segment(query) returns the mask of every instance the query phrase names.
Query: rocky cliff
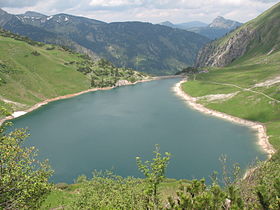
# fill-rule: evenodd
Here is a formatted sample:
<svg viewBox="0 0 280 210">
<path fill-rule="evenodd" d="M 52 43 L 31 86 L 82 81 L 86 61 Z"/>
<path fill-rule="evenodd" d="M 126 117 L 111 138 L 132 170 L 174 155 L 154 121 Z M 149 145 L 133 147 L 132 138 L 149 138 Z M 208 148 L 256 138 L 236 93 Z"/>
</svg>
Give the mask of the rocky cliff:
<svg viewBox="0 0 280 210">
<path fill-rule="evenodd" d="M 197 58 L 196 63 L 196 67 L 211 66 L 221 67 L 229 64 L 239 57 L 243 55 L 247 50 L 248 46 L 255 36 L 255 30 L 248 28 L 241 28 L 243 29 L 239 30 L 233 34 L 232 35 L 229 39 L 223 40 L 219 40 L 208 44 L 202 49 L 200 51 Z"/>
</svg>

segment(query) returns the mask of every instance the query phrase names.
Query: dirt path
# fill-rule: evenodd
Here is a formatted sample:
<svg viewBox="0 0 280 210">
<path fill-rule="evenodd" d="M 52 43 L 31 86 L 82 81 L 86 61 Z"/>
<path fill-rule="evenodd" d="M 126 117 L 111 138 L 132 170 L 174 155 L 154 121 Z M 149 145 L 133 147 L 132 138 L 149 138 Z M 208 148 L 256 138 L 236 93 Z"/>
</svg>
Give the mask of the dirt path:
<svg viewBox="0 0 280 210">
<path fill-rule="evenodd" d="M 250 88 L 244 88 L 234 84 L 226 83 L 212 82 L 208 81 L 208 83 L 216 84 L 221 85 L 234 87 L 243 90 L 241 91 L 246 91 L 254 93 L 261 95 L 262 95 L 267 98 L 278 103 L 280 103 L 280 101 L 274 98 L 273 98 L 262 92 L 256 91 L 251 89 L 255 87 L 255 86 L 254 86 Z M 256 86 L 258 87 L 259 87 L 261 86 Z"/>
</svg>

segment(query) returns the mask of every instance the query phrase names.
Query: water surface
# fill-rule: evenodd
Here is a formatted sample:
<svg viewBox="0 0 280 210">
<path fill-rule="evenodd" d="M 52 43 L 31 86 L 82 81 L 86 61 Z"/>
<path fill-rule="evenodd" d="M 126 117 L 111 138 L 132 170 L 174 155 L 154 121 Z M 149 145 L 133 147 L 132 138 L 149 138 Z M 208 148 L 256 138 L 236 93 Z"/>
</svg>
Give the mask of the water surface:
<svg viewBox="0 0 280 210">
<path fill-rule="evenodd" d="M 49 159 L 55 173 L 51 180 L 55 182 L 65 182 L 72 183 L 77 176 L 83 174 L 90 176 L 93 170 L 114 169 L 116 174 L 124 176 L 141 176 L 136 167 L 135 157 L 139 156 L 150 160 L 155 144 L 159 144 L 162 152 L 167 151 L 172 153 L 171 161 L 167 171 L 167 176 L 171 178 L 207 178 L 215 170 L 220 170 L 219 157 L 224 153 L 234 162 L 238 162 L 244 168 L 256 158 L 264 159 L 265 155 L 256 144 L 255 133 L 248 128 L 220 119 L 202 114 L 189 108 L 184 101 L 173 93 L 172 88 L 179 79 L 166 79 L 139 84 L 132 86 L 126 86 L 110 90 L 93 92 L 72 98 L 51 103 L 13 121 L 15 127 L 28 127 L 31 134 L 26 144 L 36 146 L 39 150 L 39 159 Z"/>
</svg>

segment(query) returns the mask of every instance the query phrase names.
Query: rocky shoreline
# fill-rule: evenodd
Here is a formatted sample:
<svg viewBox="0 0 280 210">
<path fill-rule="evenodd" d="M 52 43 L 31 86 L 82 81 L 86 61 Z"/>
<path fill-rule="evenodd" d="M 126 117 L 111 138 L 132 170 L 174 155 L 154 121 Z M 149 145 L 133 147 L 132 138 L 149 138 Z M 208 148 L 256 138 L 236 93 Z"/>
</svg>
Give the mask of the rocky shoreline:
<svg viewBox="0 0 280 210">
<path fill-rule="evenodd" d="M 266 127 L 262 124 L 258 122 L 254 122 L 246 120 L 226 114 L 224 113 L 209 109 L 200 104 L 196 102 L 196 98 L 192 97 L 184 92 L 181 87 L 182 83 L 186 82 L 188 80 L 183 80 L 179 82 L 173 87 L 174 92 L 180 97 L 185 100 L 190 107 L 205 114 L 206 114 L 217 117 L 236 123 L 247 126 L 256 131 L 257 132 L 258 144 L 268 155 L 269 159 L 276 151 L 270 143 L 269 144 L 268 138 L 269 138 L 266 133 Z"/>
</svg>

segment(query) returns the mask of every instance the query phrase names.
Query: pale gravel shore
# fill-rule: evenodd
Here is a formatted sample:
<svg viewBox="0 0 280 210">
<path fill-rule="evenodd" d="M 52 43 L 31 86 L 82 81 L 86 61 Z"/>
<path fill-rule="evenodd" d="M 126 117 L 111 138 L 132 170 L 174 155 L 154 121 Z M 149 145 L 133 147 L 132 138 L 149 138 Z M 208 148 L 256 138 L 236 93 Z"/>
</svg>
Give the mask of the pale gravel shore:
<svg viewBox="0 0 280 210">
<path fill-rule="evenodd" d="M 254 122 L 246 120 L 226 114 L 224 113 L 209 109 L 200 104 L 196 102 L 196 98 L 192 97 L 183 91 L 181 87 L 182 83 L 186 82 L 188 80 L 183 80 L 179 82 L 173 87 L 174 92 L 180 97 L 184 99 L 190 107 L 205 114 L 206 114 L 217 117 L 236 123 L 247 126 L 256 131 L 257 132 L 258 142 L 257 142 L 260 147 L 266 152 L 269 158 L 277 151 L 273 148 L 273 147 L 269 142 L 269 138 L 266 133 L 266 127 L 262 124 L 258 122 Z"/>
<path fill-rule="evenodd" d="M 0 127 L 5 121 L 10 120 L 16 118 L 33 111 L 51 102 L 64 99 L 70 98 L 84 94 L 90 92 L 92 92 L 100 90 L 108 90 L 118 87 L 116 86 L 111 86 L 113 87 L 98 88 L 94 88 L 85 90 L 77 93 L 64 95 L 65 96 L 59 96 L 54 98 L 48 99 L 38 103 L 27 109 L 22 111 L 17 111 L 6 117 L 2 119 L 0 119 Z M 163 79 L 174 78 L 179 78 L 182 76 L 160 76 L 156 77 L 152 77 L 137 81 L 133 83 L 130 82 L 122 86 L 134 85 L 138 83 L 148 82 L 150 81 Z"/>
</svg>

